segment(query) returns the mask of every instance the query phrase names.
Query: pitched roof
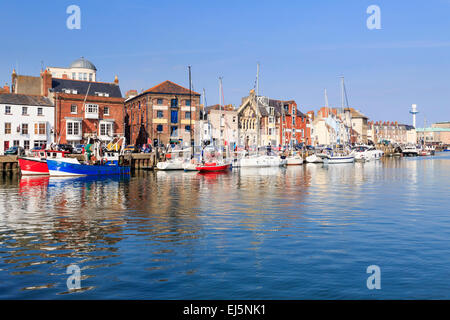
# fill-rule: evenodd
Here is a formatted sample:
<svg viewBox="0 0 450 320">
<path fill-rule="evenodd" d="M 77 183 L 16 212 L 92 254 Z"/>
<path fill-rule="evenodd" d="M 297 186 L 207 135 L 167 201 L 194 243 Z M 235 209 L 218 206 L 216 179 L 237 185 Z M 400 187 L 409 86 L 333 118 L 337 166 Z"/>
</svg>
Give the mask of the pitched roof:
<svg viewBox="0 0 450 320">
<path fill-rule="evenodd" d="M 190 93 L 189 89 L 187 89 L 183 87 L 168 80 L 167 80 L 143 92 L 146 93 L 167 94 L 189 95 Z M 191 94 L 194 95 L 200 96 L 200 94 L 196 92 L 191 90 Z"/>
<path fill-rule="evenodd" d="M 93 96 L 96 92 L 103 93 L 108 93 L 109 97 L 122 98 L 122 96 L 119 85 L 114 83 L 93 82 L 76 80 L 66 79 L 52 78 L 52 88 L 53 92 L 63 92 L 63 89 L 70 89 L 77 90 L 77 94 L 84 95 L 89 91 L 89 95 Z"/>
<path fill-rule="evenodd" d="M 50 99 L 46 97 L 42 96 L 32 95 L 18 94 L 6 93 L 2 93 L 4 94 L 0 94 L 0 103 L 3 104 L 19 105 L 38 106 L 53 106 L 53 105 Z"/>
</svg>

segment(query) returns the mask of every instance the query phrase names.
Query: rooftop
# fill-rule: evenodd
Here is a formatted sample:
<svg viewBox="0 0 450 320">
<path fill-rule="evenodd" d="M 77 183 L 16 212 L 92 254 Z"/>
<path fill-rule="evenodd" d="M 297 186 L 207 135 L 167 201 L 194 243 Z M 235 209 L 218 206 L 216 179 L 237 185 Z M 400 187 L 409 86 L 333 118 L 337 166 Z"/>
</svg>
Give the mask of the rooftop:
<svg viewBox="0 0 450 320">
<path fill-rule="evenodd" d="M 36 95 L 16 94 L 8 93 L 2 93 L 4 94 L 0 94 L 0 104 L 22 105 L 33 106 L 53 106 L 51 100 L 46 97 Z"/>
<path fill-rule="evenodd" d="M 96 92 L 109 94 L 109 97 L 122 98 L 122 96 L 119 85 L 114 83 L 93 82 L 76 80 L 66 79 L 52 78 L 52 92 L 65 92 L 62 90 L 67 89 L 76 90 L 78 94 L 83 95 L 87 94 L 93 96 Z"/>
<path fill-rule="evenodd" d="M 90 69 L 96 71 L 98 71 L 97 70 L 93 63 L 85 59 L 83 58 L 85 57 L 82 57 L 76 60 L 71 63 L 70 68 L 79 68 Z"/>
</svg>

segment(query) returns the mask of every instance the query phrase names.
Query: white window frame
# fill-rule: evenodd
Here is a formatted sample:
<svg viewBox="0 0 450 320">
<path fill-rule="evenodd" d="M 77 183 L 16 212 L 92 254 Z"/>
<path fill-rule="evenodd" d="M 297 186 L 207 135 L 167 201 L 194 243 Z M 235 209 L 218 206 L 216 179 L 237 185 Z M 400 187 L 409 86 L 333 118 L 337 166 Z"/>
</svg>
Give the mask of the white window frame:
<svg viewBox="0 0 450 320">
<path fill-rule="evenodd" d="M 104 109 L 104 115 L 105 115 L 109 116 L 110 114 L 110 107 L 109 106 L 105 106 Z"/>
<path fill-rule="evenodd" d="M 96 104 L 86 104 L 85 107 L 85 112 L 88 114 L 98 114 L 98 105 Z"/>
</svg>

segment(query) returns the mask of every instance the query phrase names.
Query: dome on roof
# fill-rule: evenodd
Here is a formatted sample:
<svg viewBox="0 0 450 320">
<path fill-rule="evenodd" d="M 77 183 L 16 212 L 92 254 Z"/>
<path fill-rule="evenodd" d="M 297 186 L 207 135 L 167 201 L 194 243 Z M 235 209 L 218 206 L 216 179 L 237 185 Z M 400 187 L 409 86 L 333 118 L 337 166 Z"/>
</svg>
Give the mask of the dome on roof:
<svg viewBox="0 0 450 320">
<path fill-rule="evenodd" d="M 71 63 L 70 68 L 79 68 L 90 69 L 95 71 L 97 70 L 95 66 L 89 61 L 85 59 L 83 58 L 85 57 L 81 57 L 81 58 L 76 60 Z"/>
</svg>

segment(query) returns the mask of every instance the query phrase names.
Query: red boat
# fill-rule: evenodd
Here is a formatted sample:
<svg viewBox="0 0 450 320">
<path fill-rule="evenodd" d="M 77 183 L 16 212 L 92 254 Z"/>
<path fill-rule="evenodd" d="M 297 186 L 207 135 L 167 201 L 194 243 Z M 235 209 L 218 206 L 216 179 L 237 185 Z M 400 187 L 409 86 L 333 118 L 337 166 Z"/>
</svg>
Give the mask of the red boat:
<svg viewBox="0 0 450 320">
<path fill-rule="evenodd" d="M 43 150 L 33 150 L 34 154 L 33 156 L 18 157 L 19 166 L 22 175 L 49 175 L 49 172 L 46 160 L 48 158 L 59 158 L 64 157 L 64 154 L 69 153 L 65 151 Z"/>
<path fill-rule="evenodd" d="M 225 163 L 221 164 L 213 163 L 204 163 L 203 165 L 196 167 L 196 171 L 197 170 L 204 173 L 209 172 L 216 172 L 229 170 L 231 164 L 227 164 Z"/>
</svg>

